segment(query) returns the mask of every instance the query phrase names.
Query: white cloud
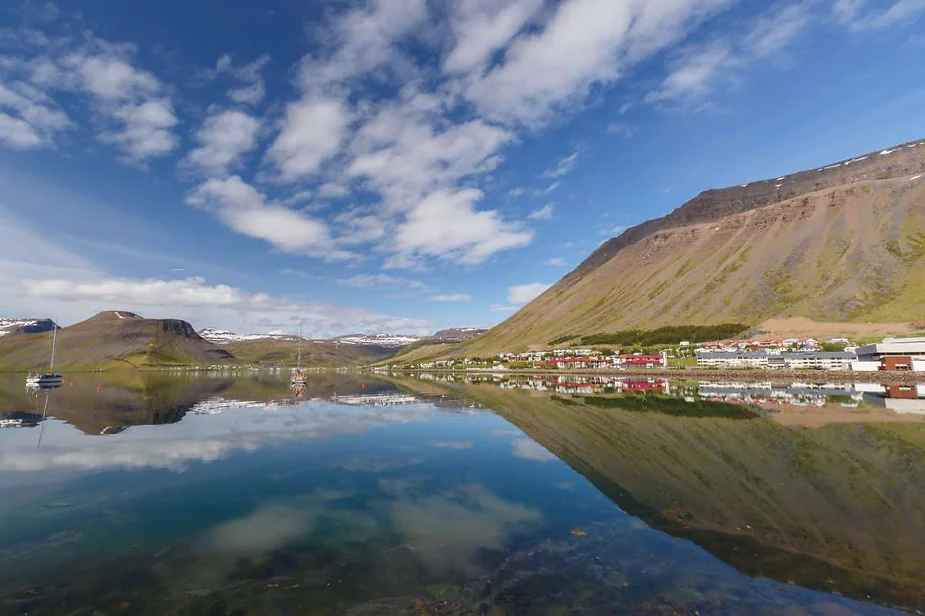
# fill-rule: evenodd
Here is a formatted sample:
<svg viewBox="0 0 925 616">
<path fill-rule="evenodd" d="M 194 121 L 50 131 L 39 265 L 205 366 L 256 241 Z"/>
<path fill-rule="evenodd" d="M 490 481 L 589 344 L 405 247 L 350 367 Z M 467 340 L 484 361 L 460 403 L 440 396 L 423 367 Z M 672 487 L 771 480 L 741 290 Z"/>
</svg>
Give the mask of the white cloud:
<svg viewBox="0 0 925 616">
<path fill-rule="evenodd" d="M 513 134 L 498 126 L 477 120 L 442 127 L 431 111 L 391 105 L 377 112 L 359 129 L 351 147 L 353 158 L 347 168 L 347 176 L 366 180 L 367 184 L 383 196 L 387 208 L 394 211 L 408 210 L 427 194 L 437 188 L 451 188 L 461 179 L 492 170 L 501 160 L 495 155 L 499 148 L 513 139 Z"/>
<path fill-rule="evenodd" d="M 739 73 L 760 61 L 773 58 L 782 52 L 798 38 L 808 27 L 811 21 L 809 4 L 797 3 L 776 7 L 755 19 L 740 37 L 721 39 L 698 45 L 688 47 L 676 56 L 672 70 L 665 78 L 659 88 L 648 94 L 645 101 L 652 103 L 672 101 L 684 104 L 698 104 L 705 99 L 712 90 L 722 83 L 734 84 Z"/>
<path fill-rule="evenodd" d="M 855 30 L 879 29 L 906 24 L 912 24 L 925 10 L 925 0 L 896 0 L 892 2 L 883 1 L 874 3 L 878 8 L 871 8 L 869 0 L 835 0 L 833 10 L 837 20 L 845 26 Z"/>
<path fill-rule="evenodd" d="M 547 178 L 559 178 L 569 173 L 574 167 L 578 160 L 579 152 L 575 152 L 570 155 L 560 160 L 554 168 L 545 171 L 542 175 Z"/>
<path fill-rule="evenodd" d="M 437 191 L 427 196 L 414 206 L 396 230 L 394 241 L 395 250 L 410 257 L 425 256 L 436 257 L 468 264 L 480 263 L 498 251 L 527 245 L 532 239 L 531 232 L 520 229 L 518 225 L 504 221 L 497 210 L 477 211 L 474 206 L 482 197 L 482 192 L 473 188 L 455 192 Z"/>
<path fill-rule="evenodd" d="M 380 274 L 371 275 L 365 274 L 361 274 L 348 278 L 339 280 L 338 282 L 347 286 L 358 288 L 399 287 L 414 289 L 420 289 L 425 287 L 424 283 L 420 281 L 403 277 Z"/>
<path fill-rule="evenodd" d="M 607 134 L 613 135 L 628 139 L 635 135 L 636 129 L 633 125 L 627 122 L 617 121 L 608 123 L 606 130 Z"/>
<path fill-rule="evenodd" d="M 94 120 L 92 124 L 98 140 L 118 146 L 126 160 L 136 164 L 143 163 L 148 159 L 169 154 L 178 146 L 179 141 L 173 131 L 178 123 L 169 89 L 151 73 L 133 65 L 134 45 L 116 44 L 97 38 L 87 31 L 78 47 L 66 38 L 55 39 L 30 37 L 18 37 L 20 55 L 5 57 L 0 69 L 5 87 L 0 107 L 13 108 L 19 120 L 32 126 L 31 131 L 19 122 L 6 121 L 7 129 L 12 135 L 7 142 L 21 146 L 52 145 L 54 133 L 73 126 L 71 120 L 51 99 L 50 95 L 57 92 L 78 93 L 88 97 Z"/>
<path fill-rule="evenodd" d="M 549 284 L 536 282 L 519 285 L 516 285 L 508 288 L 507 301 L 513 305 L 522 305 L 531 301 L 553 285 Z"/>
<path fill-rule="evenodd" d="M 20 118 L 12 117 L 4 113 L 0 112 L 0 144 L 13 149 L 30 149 L 39 147 L 46 143 L 46 139 L 31 125 Z"/>
<path fill-rule="evenodd" d="M 302 61 L 299 78 L 303 90 L 322 90 L 358 76 L 370 73 L 383 66 L 393 67 L 405 63 L 395 43 L 417 32 L 428 17 L 426 0 L 406 0 L 400 3 L 389 0 L 372 0 L 368 6 L 352 9 L 331 24 L 325 24 L 318 29 L 318 39 L 326 40 L 334 50 L 330 53 L 306 56 Z"/>
<path fill-rule="evenodd" d="M 471 296 L 467 294 L 443 294 L 441 295 L 435 295 L 428 298 L 432 301 L 443 302 L 467 302 L 471 300 Z"/>
<path fill-rule="evenodd" d="M 444 449 L 461 450 L 465 450 L 472 449 L 475 444 L 471 441 L 432 441 L 427 444 L 431 447 Z"/>
<path fill-rule="evenodd" d="M 332 182 L 328 182 L 318 186 L 317 193 L 320 197 L 329 198 L 342 198 L 347 196 L 351 193 L 348 187 Z"/>
<path fill-rule="evenodd" d="M 565 259 L 560 257 L 554 257 L 546 260 L 543 264 L 550 266 L 554 266 L 556 267 L 565 265 Z"/>
<path fill-rule="evenodd" d="M 301 321 L 310 330 L 337 333 L 362 331 L 425 330 L 431 325 L 425 321 L 380 315 L 365 310 L 250 292 L 223 284 L 211 285 L 199 277 L 167 280 L 114 278 L 97 275 L 94 279 L 79 281 L 64 279 L 22 280 L 21 285 L 25 296 L 47 303 L 56 301 L 85 306 L 96 306 L 89 311 L 118 308 L 137 309 L 141 312 L 152 310 L 174 317 L 179 313 L 191 315 L 208 322 L 210 326 L 218 326 L 231 320 L 239 321 L 244 316 L 287 326 Z"/>
<path fill-rule="evenodd" d="M 671 73 L 664 79 L 659 89 L 648 94 L 646 98 L 646 102 L 655 103 L 664 101 L 703 98 L 715 84 L 716 80 L 732 69 L 741 65 L 741 60 L 725 42 L 717 42 L 708 45 L 689 49 L 680 57 Z"/>
<path fill-rule="evenodd" d="M 507 46 L 510 41 L 543 7 L 543 0 L 457 0 L 454 4 L 450 23 L 454 39 L 454 46 L 444 60 L 443 67 L 446 72 L 467 72 L 484 67 L 489 61 L 492 54 Z"/>
<path fill-rule="evenodd" d="M 265 96 L 265 84 L 261 73 L 263 68 L 270 60 L 269 55 L 264 55 L 249 63 L 239 66 L 234 66 L 231 56 L 227 54 L 220 58 L 210 76 L 215 76 L 221 74 L 227 74 L 243 85 L 229 89 L 227 95 L 233 102 L 254 106 L 258 105 Z"/>
<path fill-rule="evenodd" d="M 541 30 L 525 34 L 515 40 L 505 53 L 503 61 L 469 86 L 465 94 L 481 111 L 491 117 L 532 124 L 544 121 L 555 109 L 583 102 L 592 85 L 612 83 L 627 68 L 679 40 L 704 19 L 729 4 L 731 0 L 632 0 L 621 2 L 610 0 L 564 0 Z"/>
<path fill-rule="evenodd" d="M 291 182 L 315 175 L 325 161 L 337 154 L 350 121 L 348 110 L 341 101 L 333 98 L 318 97 L 305 99 L 288 105 L 280 132 L 267 153 L 267 159 L 273 163 L 279 171 L 281 182 Z"/>
<path fill-rule="evenodd" d="M 519 310 L 521 306 L 519 305 L 509 305 L 493 304 L 488 307 L 491 312 L 513 312 Z"/>
<path fill-rule="evenodd" d="M 265 196 L 236 176 L 223 179 L 212 178 L 195 188 L 187 197 L 187 202 L 214 214 L 233 230 L 241 234 L 267 241 L 282 251 L 295 254 L 304 254 L 328 260 L 341 260 L 353 258 L 352 254 L 337 247 L 330 234 L 329 228 L 324 222 L 274 203 L 268 202 Z"/>
<path fill-rule="evenodd" d="M 98 135 L 101 141 L 119 146 L 129 161 L 140 162 L 171 153 L 180 143 L 173 129 L 179 122 L 174 112 L 172 101 L 164 86 L 153 74 L 133 66 L 130 60 L 135 50 L 133 46 L 112 44 L 100 39 L 92 39 L 85 46 L 61 59 L 54 75 L 59 81 L 43 84 L 49 87 L 73 87 L 88 94 L 93 98 L 95 111 L 107 126 Z"/>
<path fill-rule="evenodd" d="M 551 220 L 553 215 L 554 205 L 550 203 L 539 209 L 532 212 L 528 215 L 528 219 L 533 220 Z"/>
<path fill-rule="evenodd" d="M 0 83 L 0 144 L 15 149 L 28 149 L 53 145 L 53 138 L 56 133 L 71 128 L 73 124 L 66 114 L 55 106 L 47 97 L 28 84 L 17 82 L 8 87 Z M 3 113 L 4 108 L 14 114 Z"/>
<path fill-rule="evenodd" d="M 808 3 L 796 3 L 777 8 L 761 16 L 753 23 L 743 39 L 742 48 L 748 53 L 757 58 L 768 58 L 782 51 L 800 36 L 809 27 L 812 17 Z"/>
<path fill-rule="evenodd" d="M 184 165 L 200 170 L 205 175 L 225 175 L 229 167 L 240 166 L 242 156 L 256 147 L 261 124 L 259 120 L 243 112 L 231 110 L 217 111 L 207 117 L 203 125 L 194 137 L 200 145 L 188 153 Z"/>
</svg>

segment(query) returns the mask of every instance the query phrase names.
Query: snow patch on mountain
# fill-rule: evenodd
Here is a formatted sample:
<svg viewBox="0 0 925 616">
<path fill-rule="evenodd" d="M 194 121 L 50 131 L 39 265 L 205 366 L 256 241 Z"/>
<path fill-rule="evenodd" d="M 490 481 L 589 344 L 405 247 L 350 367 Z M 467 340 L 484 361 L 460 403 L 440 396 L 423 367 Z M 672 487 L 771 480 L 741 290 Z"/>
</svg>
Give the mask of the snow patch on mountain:
<svg viewBox="0 0 925 616">
<path fill-rule="evenodd" d="M 50 331 L 53 327 L 53 322 L 47 319 L 20 319 L 0 317 L 0 337 L 10 334 L 22 332 L 27 333 L 38 333 L 46 331 Z"/>
<path fill-rule="evenodd" d="M 367 346 L 375 346 L 387 348 L 400 348 L 419 341 L 419 337 L 407 335 L 384 334 L 354 334 L 337 337 L 329 340 L 308 338 L 303 336 L 303 340 L 311 342 L 331 342 L 335 344 Z M 287 334 L 282 332 L 271 332 L 260 334 L 241 334 L 221 329 L 207 328 L 198 332 L 203 339 L 219 345 L 245 341 L 262 340 L 298 340 L 298 335 Z"/>
<path fill-rule="evenodd" d="M 375 346 L 390 348 L 400 348 L 417 342 L 422 339 L 416 336 L 397 334 L 356 334 L 337 337 L 332 340 L 335 344 L 341 344 Z"/>
<path fill-rule="evenodd" d="M 240 334 L 226 330 L 211 328 L 207 328 L 198 332 L 203 339 L 214 344 L 226 344 L 236 342 L 267 339 L 272 340 L 297 340 L 299 336 L 280 333 L 252 334 Z"/>
</svg>

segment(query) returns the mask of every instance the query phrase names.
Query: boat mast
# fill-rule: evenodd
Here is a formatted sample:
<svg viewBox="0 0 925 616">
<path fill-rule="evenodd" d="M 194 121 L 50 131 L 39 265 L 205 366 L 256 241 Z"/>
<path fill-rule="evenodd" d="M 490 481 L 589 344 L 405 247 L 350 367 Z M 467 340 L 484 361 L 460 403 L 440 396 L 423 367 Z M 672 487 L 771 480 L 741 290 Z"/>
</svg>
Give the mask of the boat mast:
<svg viewBox="0 0 925 616">
<path fill-rule="evenodd" d="M 302 334 L 302 324 L 300 324 L 298 347 L 297 368 L 300 373 L 301 371 L 301 356 Z"/>
<path fill-rule="evenodd" d="M 57 325 L 55 321 L 53 321 L 53 340 L 51 356 L 50 368 L 50 372 L 53 372 L 54 366 L 55 355 L 56 341 Z"/>
</svg>

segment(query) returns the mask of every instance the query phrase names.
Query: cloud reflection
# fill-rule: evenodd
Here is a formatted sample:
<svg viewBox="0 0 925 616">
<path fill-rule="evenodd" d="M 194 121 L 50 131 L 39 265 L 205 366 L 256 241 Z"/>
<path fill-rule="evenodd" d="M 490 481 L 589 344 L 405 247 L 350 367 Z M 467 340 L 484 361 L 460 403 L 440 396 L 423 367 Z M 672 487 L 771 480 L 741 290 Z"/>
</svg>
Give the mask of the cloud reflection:
<svg viewBox="0 0 925 616">
<path fill-rule="evenodd" d="M 236 453 L 252 452 L 281 443 L 361 434 L 377 427 L 422 421 L 433 415 L 435 408 L 424 406 L 405 407 L 399 410 L 373 407 L 343 407 L 319 401 L 303 404 L 301 415 L 295 406 L 282 413 L 262 407 L 230 408 L 219 414 L 185 417 L 179 423 L 154 426 L 138 426 L 105 438 L 84 435 L 64 422 L 49 420 L 41 447 L 36 447 L 38 428 L 17 430 L 14 438 L 5 439 L 0 450 L 0 471 L 31 472 L 55 469 L 90 471 L 119 468 L 124 469 L 154 468 L 182 471 L 192 462 L 211 463 Z"/>
<path fill-rule="evenodd" d="M 500 498 L 481 484 L 460 487 L 438 495 L 400 499 L 393 502 L 390 508 L 393 525 L 430 573 L 442 575 L 456 571 L 473 575 L 478 569 L 479 552 L 486 549 L 500 549 L 514 532 L 539 523 L 542 519 L 542 513 L 537 509 Z"/>
<path fill-rule="evenodd" d="M 553 454 L 531 439 L 525 438 L 512 440 L 512 455 L 518 458 L 542 462 L 554 461 L 558 458 Z"/>
</svg>

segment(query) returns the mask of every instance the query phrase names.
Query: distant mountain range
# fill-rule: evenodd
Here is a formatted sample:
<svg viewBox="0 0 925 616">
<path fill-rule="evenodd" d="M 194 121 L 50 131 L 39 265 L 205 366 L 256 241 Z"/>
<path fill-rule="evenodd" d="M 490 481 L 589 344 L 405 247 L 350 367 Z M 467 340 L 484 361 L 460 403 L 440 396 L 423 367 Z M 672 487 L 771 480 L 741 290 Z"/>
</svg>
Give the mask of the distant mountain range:
<svg viewBox="0 0 925 616">
<path fill-rule="evenodd" d="M 607 241 L 573 271 L 503 323 L 467 345 L 464 352 L 477 354 L 578 340 L 584 335 L 638 328 L 649 329 L 667 325 L 741 323 L 757 326 L 770 319 L 801 317 L 830 322 L 916 324 L 925 319 L 925 237 L 925 142 L 919 140 L 811 170 L 724 189 L 705 191 L 666 216 L 640 224 Z"/>
<path fill-rule="evenodd" d="M 198 332 L 186 321 L 175 319 L 148 319 L 128 311 L 107 311 L 69 327 L 60 328 L 56 366 L 61 369 L 83 369 L 251 363 L 283 365 L 296 365 L 300 341 L 298 335 L 277 333 L 257 334 L 240 334 L 226 330 L 207 328 Z M 309 367 L 340 367 L 364 364 L 382 360 L 411 345 L 419 343 L 423 338 L 417 336 L 382 333 L 363 333 L 320 339 L 302 338 L 302 365 Z M 51 332 L 55 325 L 52 320 L 0 318 L 0 370 L 34 370 L 47 368 L 51 349 Z M 434 338 L 457 341 L 484 331 L 471 327 L 439 331 Z"/>
<path fill-rule="evenodd" d="M 385 349 L 398 349 L 414 343 L 422 339 L 417 336 L 381 333 L 368 333 L 366 334 L 357 334 L 345 335 L 327 339 L 316 339 L 303 336 L 303 342 L 320 343 L 330 343 L 336 345 L 354 345 L 374 347 L 381 347 Z M 299 336 L 295 334 L 269 333 L 259 334 L 239 334 L 226 330 L 207 328 L 198 332 L 203 339 L 218 345 L 235 344 L 258 341 L 298 341 Z"/>
</svg>

